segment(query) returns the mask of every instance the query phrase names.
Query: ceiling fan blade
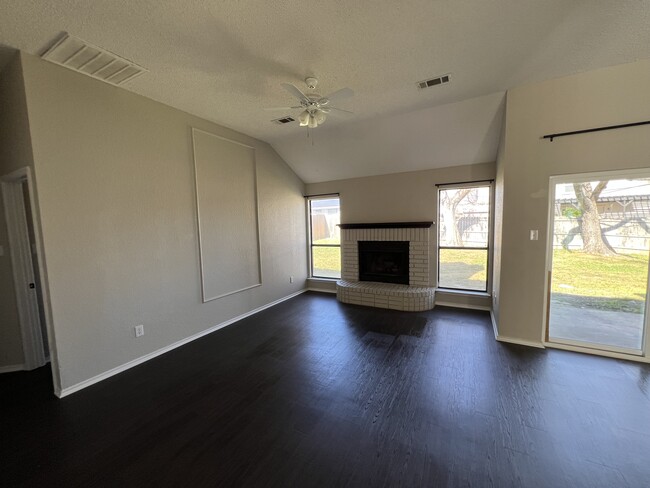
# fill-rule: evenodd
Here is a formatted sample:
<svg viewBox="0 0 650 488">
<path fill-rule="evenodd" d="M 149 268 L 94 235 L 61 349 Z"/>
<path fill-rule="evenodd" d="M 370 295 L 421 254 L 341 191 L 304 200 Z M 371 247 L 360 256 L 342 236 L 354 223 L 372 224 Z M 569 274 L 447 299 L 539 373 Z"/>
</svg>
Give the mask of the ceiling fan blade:
<svg viewBox="0 0 650 488">
<path fill-rule="evenodd" d="M 309 101 L 309 100 L 306 96 L 302 91 L 292 84 L 288 83 L 282 83 L 281 86 L 289 93 L 301 102 L 306 100 Z"/>
<path fill-rule="evenodd" d="M 327 107 L 327 110 L 334 115 L 350 115 L 354 114 L 354 112 L 337 108 L 333 107 Z"/>
<path fill-rule="evenodd" d="M 326 100 L 328 101 L 324 103 L 328 103 L 334 100 L 340 100 L 348 98 L 354 96 L 354 91 L 349 88 L 343 88 L 336 91 L 322 98 L 319 102 L 322 103 Z"/>
<path fill-rule="evenodd" d="M 298 106 L 295 106 L 291 107 L 277 107 L 265 108 L 262 110 L 269 111 L 283 111 L 297 109 L 301 109 L 304 107 Z"/>
</svg>

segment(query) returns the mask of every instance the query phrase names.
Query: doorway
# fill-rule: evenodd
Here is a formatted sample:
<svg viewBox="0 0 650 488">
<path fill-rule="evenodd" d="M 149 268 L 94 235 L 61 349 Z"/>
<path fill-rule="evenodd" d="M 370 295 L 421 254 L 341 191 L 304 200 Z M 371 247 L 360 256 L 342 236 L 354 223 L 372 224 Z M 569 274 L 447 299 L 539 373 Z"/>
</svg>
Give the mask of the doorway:
<svg viewBox="0 0 650 488">
<path fill-rule="evenodd" d="M 45 297 L 41 279 L 42 271 L 38 240 L 38 231 L 35 224 L 31 173 L 29 168 L 23 168 L 2 178 L 1 188 L 7 227 L 15 293 L 21 334 L 25 370 L 32 370 L 43 366 L 50 361 L 50 343 L 46 326 Z"/>
<path fill-rule="evenodd" d="M 622 171 L 555 177 L 551 178 L 550 192 L 549 235 L 547 264 L 548 281 L 546 342 L 625 354 L 643 355 L 647 321 L 650 239 L 650 171 Z"/>
</svg>

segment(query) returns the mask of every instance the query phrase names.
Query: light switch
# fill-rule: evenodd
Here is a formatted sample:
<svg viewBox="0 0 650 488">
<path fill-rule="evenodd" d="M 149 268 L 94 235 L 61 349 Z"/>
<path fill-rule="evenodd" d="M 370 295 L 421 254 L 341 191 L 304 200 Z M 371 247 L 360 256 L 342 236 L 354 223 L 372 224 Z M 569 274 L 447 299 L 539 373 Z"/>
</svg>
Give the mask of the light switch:
<svg viewBox="0 0 650 488">
<path fill-rule="evenodd" d="M 530 240 L 533 241 L 537 241 L 538 239 L 538 230 L 530 230 Z"/>
</svg>

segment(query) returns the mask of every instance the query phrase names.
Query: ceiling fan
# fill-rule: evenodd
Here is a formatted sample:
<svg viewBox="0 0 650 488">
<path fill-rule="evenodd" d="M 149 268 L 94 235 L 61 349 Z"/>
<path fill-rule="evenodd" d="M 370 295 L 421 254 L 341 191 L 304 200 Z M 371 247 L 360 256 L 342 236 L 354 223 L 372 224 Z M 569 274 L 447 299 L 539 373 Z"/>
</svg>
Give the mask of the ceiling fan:
<svg viewBox="0 0 650 488">
<path fill-rule="evenodd" d="M 301 109 L 302 111 L 298 117 L 300 126 L 304 127 L 315 128 L 324 123 L 328 114 L 354 114 L 352 112 L 334 107 L 329 105 L 334 101 L 352 97 L 355 93 L 349 88 L 343 88 L 332 93 L 326 96 L 322 96 L 316 93 L 306 94 L 294 85 L 289 83 L 282 83 L 281 85 L 284 89 L 298 100 L 300 104 L 292 107 L 278 107 L 264 109 L 272 111 L 279 110 L 285 111 L 290 110 Z M 312 76 L 305 79 L 306 86 L 311 90 L 314 90 L 318 84 L 318 80 Z"/>
</svg>

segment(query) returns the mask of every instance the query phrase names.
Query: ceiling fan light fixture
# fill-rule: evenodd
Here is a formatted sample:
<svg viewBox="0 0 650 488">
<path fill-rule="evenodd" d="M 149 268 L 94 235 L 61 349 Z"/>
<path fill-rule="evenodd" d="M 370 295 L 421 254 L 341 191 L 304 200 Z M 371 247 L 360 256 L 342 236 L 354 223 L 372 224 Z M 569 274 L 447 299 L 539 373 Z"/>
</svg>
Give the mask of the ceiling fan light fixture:
<svg viewBox="0 0 650 488">
<path fill-rule="evenodd" d="M 355 94 L 350 88 L 343 88 L 331 93 L 327 96 L 322 96 L 315 93 L 311 93 L 307 95 L 301 90 L 291 83 L 281 83 L 281 86 L 301 104 L 297 106 L 272 108 L 264 110 L 286 110 L 301 109 L 302 111 L 297 117 L 300 127 L 316 128 L 325 122 L 329 113 L 340 114 L 351 114 L 352 112 L 334 107 L 330 105 L 332 101 L 348 98 Z M 305 80 L 306 86 L 312 90 L 316 88 L 318 80 L 311 77 Z"/>
<path fill-rule="evenodd" d="M 308 126 L 309 122 L 310 116 L 309 112 L 305 110 L 304 112 L 303 112 L 298 116 L 299 124 L 302 127 Z"/>
</svg>

